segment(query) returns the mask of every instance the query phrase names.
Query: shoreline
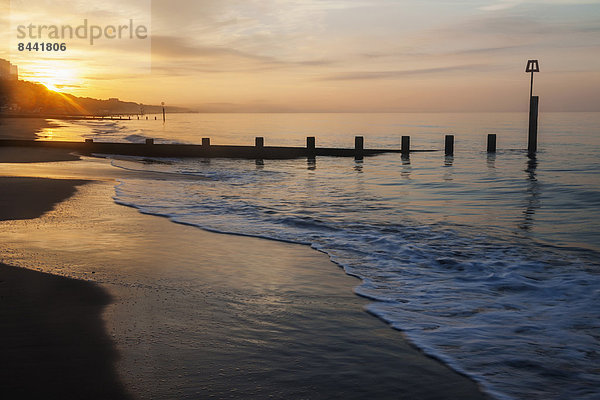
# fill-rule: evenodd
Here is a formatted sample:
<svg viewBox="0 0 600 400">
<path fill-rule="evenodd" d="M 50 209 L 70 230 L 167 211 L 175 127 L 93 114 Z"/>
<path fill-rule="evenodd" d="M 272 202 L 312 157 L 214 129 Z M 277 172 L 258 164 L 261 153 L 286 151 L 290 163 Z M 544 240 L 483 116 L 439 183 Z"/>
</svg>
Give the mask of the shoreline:
<svg viewBox="0 0 600 400">
<path fill-rule="evenodd" d="M 173 223 L 166 219 L 142 214 L 135 209 L 118 205 L 109 197 L 114 185 L 96 181 L 80 187 L 74 195 L 37 220 L 29 220 L 29 227 L 10 220 L 13 232 L 30 231 L 32 221 L 36 227 L 36 235 L 10 244 L 23 251 L 24 262 L 34 254 L 44 254 L 36 265 L 51 272 L 93 280 L 109 291 L 115 301 L 104 310 L 106 328 L 122 357 L 116 364 L 127 388 L 139 398 L 158 397 L 193 398 L 198 395 L 232 396 L 236 398 L 261 398 L 269 394 L 293 398 L 326 398 L 343 395 L 349 398 L 396 398 L 400 392 L 408 398 L 432 399 L 453 398 L 485 398 L 475 383 L 425 355 L 406 341 L 402 334 L 363 310 L 368 301 L 352 293 L 357 282 L 326 256 L 305 246 L 215 233 Z M 90 211 L 82 225 L 77 245 L 68 245 L 63 250 L 42 241 L 49 235 L 61 240 L 70 235 L 83 206 Z M 109 255 L 95 241 L 116 240 Z M 183 283 L 183 293 L 177 293 L 177 282 Z M 192 327 L 180 324 L 184 321 L 196 321 Z M 188 287 L 187 282 L 199 282 L 198 287 Z M 185 367 L 190 363 L 196 366 L 193 371 Z"/>
</svg>

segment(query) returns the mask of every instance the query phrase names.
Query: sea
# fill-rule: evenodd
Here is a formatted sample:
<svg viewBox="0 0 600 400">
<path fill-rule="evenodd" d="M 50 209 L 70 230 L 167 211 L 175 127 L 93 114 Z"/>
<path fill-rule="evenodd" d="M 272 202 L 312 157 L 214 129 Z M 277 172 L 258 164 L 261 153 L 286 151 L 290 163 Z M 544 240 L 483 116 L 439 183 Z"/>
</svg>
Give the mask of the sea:
<svg viewBox="0 0 600 400">
<path fill-rule="evenodd" d="M 364 137 L 366 148 L 400 148 L 401 136 L 410 135 L 412 149 L 443 151 L 416 152 L 406 156 L 389 153 L 357 160 L 352 158 L 318 157 L 314 160 L 161 159 L 112 156 L 110 163 L 117 169 L 161 172 L 160 178 L 121 178 L 115 189 L 114 202 L 206 230 L 304 244 L 324 253 L 346 273 L 361 279 L 354 293 L 372 300 L 366 310 L 402 332 L 414 346 L 479 383 L 485 392 L 497 399 L 600 399 L 600 113 L 540 113 L 538 153 L 533 158 L 527 155 L 527 113 L 356 113 L 262 114 L 167 114 L 164 124 L 161 116 L 133 116 L 131 120 L 61 121 L 39 133 L 40 139 L 139 142 L 152 137 L 156 143 L 199 143 L 208 136 L 213 144 L 253 145 L 255 136 L 265 137 L 265 146 L 305 146 L 307 135 L 316 137 L 317 146 L 352 148 L 357 134 Z M 455 135 L 455 155 L 443 155 L 444 135 Z M 497 153 L 486 152 L 487 134 L 497 134 Z M 180 179 L 181 175 L 202 177 L 206 179 Z"/>
</svg>

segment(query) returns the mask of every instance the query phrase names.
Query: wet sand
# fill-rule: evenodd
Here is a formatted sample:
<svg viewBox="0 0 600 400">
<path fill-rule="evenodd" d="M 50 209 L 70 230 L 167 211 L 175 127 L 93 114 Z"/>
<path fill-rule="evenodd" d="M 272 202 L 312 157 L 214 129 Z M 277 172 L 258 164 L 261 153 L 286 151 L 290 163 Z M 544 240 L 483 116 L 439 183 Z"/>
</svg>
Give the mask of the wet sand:
<svg viewBox="0 0 600 400">
<path fill-rule="evenodd" d="M 60 399 L 75 398 L 98 399 L 124 399 L 129 398 L 115 370 L 117 354 L 114 344 L 106 332 L 102 315 L 111 298 L 107 291 L 92 283 L 10 266 L 0 263 L 0 352 L 2 360 L 0 364 L 0 384 L 4 398 L 39 398 Z M 0 220 L 33 219 L 52 209 L 55 204 L 71 196 L 78 186 L 86 182 L 81 180 L 59 180 L 28 178 L 0 177 Z"/>
<path fill-rule="evenodd" d="M 26 148 L 18 147 L 6 147 L 0 146 L 0 163 L 22 163 L 45 162 L 79 160 L 78 156 L 61 149 Z M 61 125 L 41 118 L 16 118 L 4 117 L 0 114 L 0 139 L 34 140 L 38 138 L 38 134 L 45 128 L 57 128 Z"/>
<path fill-rule="evenodd" d="M 42 118 L 13 118 L 0 115 L 0 139 L 14 139 L 33 140 L 37 138 L 37 134 L 46 128 L 57 127 L 60 125 Z"/>
<path fill-rule="evenodd" d="M 25 147 L 0 147 L 0 162 L 9 163 L 30 163 L 43 162 L 66 161 L 74 161 L 80 159 L 80 157 L 65 150 L 61 149 L 29 148 Z"/>
<path fill-rule="evenodd" d="M 355 295 L 352 290 L 360 281 L 347 275 L 324 255 L 304 246 L 246 237 L 217 234 L 173 223 L 164 218 L 139 214 L 137 210 L 115 204 L 112 200 L 114 182 L 98 181 L 79 187 L 74 196 L 56 206 L 39 219 L 0 222 L 0 236 L 5 262 L 66 276 L 98 282 L 115 300 L 105 308 L 104 325 L 96 318 L 108 300 L 93 283 L 58 278 L 44 290 L 31 283 L 37 279 L 45 282 L 49 276 L 22 269 L 22 280 L 12 279 L 10 268 L 2 290 L 11 293 L 12 302 L 23 302 L 36 309 L 36 300 L 55 311 L 39 313 L 48 319 L 33 329 L 9 306 L 1 320 L 15 332 L 29 332 L 12 346 L 16 375 L 14 387 L 23 387 L 32 377 L 24 371 L 32 366 L 53 369 L 31 352 L 21 358 L 21 343 L 46 344 L 50 358 L 60 355 L 60 342 L 44 341 L 54 329 L 70 341 L 83 337 L 99 350 L 91 353 L 73 348 L 74 353 L 96 355 L 101 372 L 81 366 L 75 375 L 81 380 L 105 377 L 112 398 L 125 395 L 111 371 L 113 362 L 128 391 L 136 398 L 179 399 L 215 398 L 366 399 L 484 399 L 476 384 L 416 350 L 396 331 L 363 310 L 368 301 Z M 70 285 L 92 297 L 59 301 L 57 291 L 68 297 L 69 291 L 62 288 Z M 91 318 L 91 334 L 86 333 L 68 318 L 85 321 L 84 314 Z M 39 169 L 39 176 L 52 177 L 52 166 L 45 165 Z M 106 335 L 112 339 L 120 356 L 117 361 Z M 110 169 L 94 176 L 110 179 Z M 69 163 L 75 171 L 86 160 Z M 68 382 L 66 377 L 57 376 L 57 381 Z M 21 197 L 32 193 L 22 189 Z"/>
</svg>

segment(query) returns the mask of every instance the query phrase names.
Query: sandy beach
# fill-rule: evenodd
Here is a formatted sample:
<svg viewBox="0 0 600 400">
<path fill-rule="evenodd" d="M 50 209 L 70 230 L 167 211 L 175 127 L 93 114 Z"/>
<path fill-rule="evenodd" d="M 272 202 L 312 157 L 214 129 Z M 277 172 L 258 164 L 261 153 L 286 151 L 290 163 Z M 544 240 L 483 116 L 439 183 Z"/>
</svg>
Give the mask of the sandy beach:
<svg viewBox="0 0 600 400">
<path fill-rule="evenodd" d="M 355 295 L 352 290 L 360 281 L 347 275 L 325 255 L 304 246 L 247 237 L 211 233 L 115 204 L 113 200 L 115 179 L 126 172 L 111 169 L 106 160 L 86 159 L 78 161 L 31 164 L 21 170 L 26 177 L 14 178 L 19 168 L 6 148 L 1 154 L 12 163 L 0 165 L 0 175 L 14 175 L 0 179 L 0 202 L 4 205 L 20 204 L 18 208 L 3 207 L 0 235 L 3 262 L 25 268 L 2 266 L 2 342 L 11 362 L 4 363 L 3 386 L 10 382 L 13 393 L 49 393 L 44 397 L 67 398 L 205 398 L 290 398 L 473 399 L 484 398 L 476 384 L 413 348 L 402 335 L 363 310 L 368 301 Z M 31 385 L 31 368 L 39 369 L 39 381 Z"/>
</svg>

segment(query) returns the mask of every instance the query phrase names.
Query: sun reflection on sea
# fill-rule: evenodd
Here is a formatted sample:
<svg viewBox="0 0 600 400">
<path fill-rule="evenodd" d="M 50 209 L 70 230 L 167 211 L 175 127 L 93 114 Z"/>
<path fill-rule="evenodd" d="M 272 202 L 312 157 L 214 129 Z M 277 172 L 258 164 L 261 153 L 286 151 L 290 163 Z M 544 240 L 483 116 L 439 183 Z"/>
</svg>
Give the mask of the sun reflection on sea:
<svg viewBox="0 0 600 400">
<path fill-rule="evenodd" d="M 54 129 L 50 128 L 46 128 L 42 130 L 38 136 L 39 136 L 39 139 L 49 140 L 53 140 L 54 138 Z"/>
</svg>

